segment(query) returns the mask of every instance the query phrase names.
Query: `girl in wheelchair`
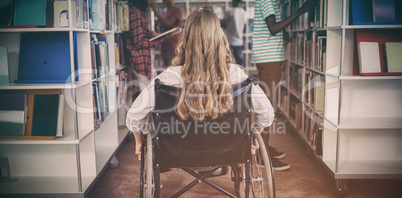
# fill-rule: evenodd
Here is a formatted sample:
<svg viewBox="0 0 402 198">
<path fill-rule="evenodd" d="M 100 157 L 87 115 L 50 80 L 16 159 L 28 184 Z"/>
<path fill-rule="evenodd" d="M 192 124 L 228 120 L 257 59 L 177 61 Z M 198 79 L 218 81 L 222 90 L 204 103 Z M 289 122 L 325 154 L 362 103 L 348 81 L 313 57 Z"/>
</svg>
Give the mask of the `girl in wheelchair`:
<svg viewBox="0 0 402 198">
<path fill-rule="evenodd" d="M 244 71 L 241 66 L 234 64 L 228 42 L 225 35 L 220 26 L 220 23 L 214 12 L 208 9 L 201 9 L 193 12 L 186 21 L 183 31 L 181 41 L 176 50 L 176 56 L 172 61 L 172 65 L 156 77 L 163 84 L 182 88 L 175 110 L 182 119 L 194 119 L 217 118 L 219 113 L 228 111 L 233 102 L 230 93 L 230 85 L 237 84 L 250 78 Z M 127 114 L 126 123 L 128 129 L 134 133 L 136 144 L 136 154 L 139 155 L 141 146 L 141 132 L 147 125 L 147 119 L 155 105 L 155 78 L 141 93 L 133 103 Z M 259 131 L 272 124 L 274 117 L 274 111 L 270 102 L 262 90 L 260 86 L 267 86 L 259 83 L 258 85 L 252 84 L 252 107 L 255 117 L 255 126 L 258 126 Z"/>
<path fill-rule="evenodd" d="M 220 26 L 220 22 L 212 10 L 208 9 L 201 9 L 193 12 L 187 19 L 184 26 L 180 42 L 176 50 L 176 54 L 169 67 L 154 79 L 150 83 L 135 100 L 132 105 L 127 114 L 126 124 L 129 130 L 133 132 L 135 137 L 136 148 L 135 153 L 140 156 L 141 155 L 142 133 L 146 133 L 150 125 L 147 121 L 153 113 L 156 116 L 160 114 L 155 112 L 157 100 L 166 100 L 155 93 L 157 88 L 160 84 L 176 88 L 179 90 L 173 106 L 169 109 L 170 113 L 174 113 L 180 120 L 195 120 L 201 122 L 207 120 L 215 120 L 229 113 L 235 105 L 233 86 L 249 80 L 250 78 L 239 65 L 235 64 L 229 46 L 227 39 Z M 260 86 L 267 86 L 255 82 L 249 83 L 250 89 L 250 109 L 252 112 L 253 128 L 261 132 L 263 128 L 270 126 L 274 118 L 274 111 L 270 102 L 263 91 Z M 223 127 L 216 130 L 223 133 Z M 187 127 L 183 125 L 183 130 Z M 162 114 L 167 111 L 159 112 Z M 254 150 L 258 148 L 254 146 Z"/>
</svg>

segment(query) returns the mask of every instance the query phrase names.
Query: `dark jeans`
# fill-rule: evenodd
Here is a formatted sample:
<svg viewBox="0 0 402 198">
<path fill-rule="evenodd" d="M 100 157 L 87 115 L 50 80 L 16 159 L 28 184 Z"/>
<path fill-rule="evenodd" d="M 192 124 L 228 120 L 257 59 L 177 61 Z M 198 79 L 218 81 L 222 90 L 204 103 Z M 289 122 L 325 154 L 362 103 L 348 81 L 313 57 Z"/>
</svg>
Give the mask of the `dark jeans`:
<svg viewBox="0 0 402 198">
<path fill-rule="evenodd" d="M 242 66 L 244 66 L 243 59 L 243 45 L 239 46 L 234 46 L 230 45 L 231 51 L 235 59 L 237 65 L 238 64 Z"/>
</svg>

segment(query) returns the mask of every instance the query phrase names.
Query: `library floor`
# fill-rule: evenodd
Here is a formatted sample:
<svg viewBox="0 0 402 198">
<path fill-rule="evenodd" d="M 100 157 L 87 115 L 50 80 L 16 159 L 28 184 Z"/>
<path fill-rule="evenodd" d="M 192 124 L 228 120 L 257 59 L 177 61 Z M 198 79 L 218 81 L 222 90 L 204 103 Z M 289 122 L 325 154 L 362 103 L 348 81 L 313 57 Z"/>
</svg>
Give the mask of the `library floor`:
<svg viewBox="0 0 402 198">
<path fill-rule="evenodd" d="M 286 152 L 286 156 L 283 161 L 290 164 L 291 168 L 286 171 L 274 171 L 276 194 L 277 198 L 338 197 L 339 197 L 335 188 L 335 181 L 323 166 L 314 157 L 307 153 L 306 146 L 294 132 L 288 129 L 286 133 L 278 134 L 272 134 L 270 144 Z M 132 137 L 129 135 L 116 155 L 120 162 L 119 167 L 115 169 L 107 168 L 92 188 L 87 194 L 87 198 L 130 198 L 139 197 L 139 162 L 134 154 L 134 142 Z M 369 179 L 365 180 L 361 179 L 348 180 L 349 193 L 347 197 L 359 197 L 381 198 L 402 197 L 402 180 L 388 179 Z M 172 171 L 161 174 L 161 197 L 169 197 L 193 180 L 192 177 L 180 170 L 178 171 Z M 223 195 L 201 182 L 181 197 L 224 197 Z M 219 183 L 229 191 L 233 191 L 233 186 L 228 173 L 224 176 L 211 178 L 212 181 Z"/>
</svg>

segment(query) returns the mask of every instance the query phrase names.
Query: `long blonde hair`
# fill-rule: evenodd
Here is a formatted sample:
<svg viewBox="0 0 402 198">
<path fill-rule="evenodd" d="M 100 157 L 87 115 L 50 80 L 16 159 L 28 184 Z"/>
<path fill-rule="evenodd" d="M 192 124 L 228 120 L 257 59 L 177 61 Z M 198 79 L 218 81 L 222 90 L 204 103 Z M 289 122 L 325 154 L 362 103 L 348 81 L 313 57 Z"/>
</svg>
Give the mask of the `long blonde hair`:
<svg viewBox="0 0 402 198">
<path fill-rule="evenodd" d="M 214 12 L 208 9 L 201 9 L 193 12 L 186 20 L 182 34 L 181 41 L 176 50 L 176 57 L 171 61 L 174 66 L 183 66 L 181 72 L 182 84 L 183 86 L 178 98 L 176 111 L 180 118 L 184 120 L 190 118 L 202 120 L 209 117 L 213 119 L 217 118 L 221 114 L 227 112 L 231 106 L 233 102 L 231 94 L 230 77 L 230 72 L 229 65 L 232 61 L 229 45 L 226 37 L 220 26 L 220 23 Z"/>
</svg>

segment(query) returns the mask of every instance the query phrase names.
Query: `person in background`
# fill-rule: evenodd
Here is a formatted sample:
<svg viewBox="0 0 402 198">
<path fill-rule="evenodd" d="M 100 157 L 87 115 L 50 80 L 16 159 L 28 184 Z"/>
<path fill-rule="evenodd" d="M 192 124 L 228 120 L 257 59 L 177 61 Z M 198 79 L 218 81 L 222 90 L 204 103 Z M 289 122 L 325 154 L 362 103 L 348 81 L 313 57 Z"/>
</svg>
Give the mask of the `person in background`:
<svg viewBox="0 0 402 198">
<path fill-rule="evenodd" d="M 182 11 L 179 7 L 175 5 L 174 0 L 163 0 L 163 4 L 167 7 L 167 9 L 163 16 L 159 12 L 158 8 L 155 1 L 151 0 L 152 8 L 154 12 L 157 17 L 162 23 L 162 32 L 169 30 L 176 27 L 183 28 L 183 20 Z M 164 65 L 166 67 L 170 66 L 172 58 L 175 56 L 175 51 L 179 42 L 181 34 L 173 34 L 171 35 L 167 35 L 165 40 L 162 44 L 161 49 Z"/>
<path fill-rule="evenodd" d="M 139 82 L 143 83 L 144 87 L 149 84 L 150 80 L 152 76 L 151 57 L 151 48 L 160 45 L 164 40 L 164 38 L 157 39 L 151 42 L 148 40 L 158 34 L 150 30 L 145 15 L 149 6 L 147 0 L 129 0 L 130 16 L 130 28 L 129 32 L 125 34 L 126 48 L 128 52 L 129 56 L 128 60 L 129 68 L 127 71 L 129 75 L 129 81 L 135 80 Z M 133 95 L 133 101 L 140 91 L 138 86 L 130 86 L 127 94 Z"/>
<path fill-rule="evenodd" d="M 246 14 L 242 6 L 242 0 L 232 0 L 233 8 L 225 13 L 225 18 L 221 21 L 222 27 L 226 28 L 225 29 L 225 33 L 229 42 L 230 46 L 230 48 L 237 64 L 244 66 L 243 59 L 243 34 L 245 27 L 247 21 Z"/>
<path fill-rule="evenodd" d="M 301 7 L 301 8 L 293 13 L 285 19 L 281 19 L 280 9 L 276 0 L 256 0 L 255 5 L 255 13 L 252 44 L 253 46 L 252 58 L 254 63 L 256 63 L 258 74 L 258 79 L 268 87 L 262 86 L 265 92 L 268 96 L 274 107 L 276 106 L 276 98 L 272 97 L 276 87 L 281 79 L 281 66 L 283 61 L 285 60 L 284 55 L 284 35 L 283 30 L 302 14 L 311 10 L 318 4 L 317 0 L 307 0 Z M 286 170 L 290 168 L 290 165 L 282 162 L 278 159 L 285 157 L 285 153 L 278 150 L 270 146 L 268 146 L 268 150 L 271 157 L 272 165 L 274 170 Z M 263 136 L 267 146 L 268 145 L 269 138 L 269 132 L 264 132 Z"/>
</svg>

